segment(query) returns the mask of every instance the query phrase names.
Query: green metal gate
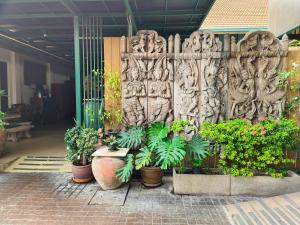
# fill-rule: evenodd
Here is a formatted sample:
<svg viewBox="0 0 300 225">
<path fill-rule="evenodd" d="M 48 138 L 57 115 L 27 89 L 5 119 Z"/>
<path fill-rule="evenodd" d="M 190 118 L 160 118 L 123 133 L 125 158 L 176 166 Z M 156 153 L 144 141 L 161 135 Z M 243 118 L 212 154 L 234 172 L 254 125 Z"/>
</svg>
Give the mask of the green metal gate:
<svg viewBox="0 0 300 225">
<path fill-rule="evenodd" d="M 98 16 L 74 16 L 74 36 L 75 70 L 76 96 L 76 122 L 86 127 L 92 127 L 96 129 L 103 126 L 102 117 L 104 106 L 104 87 L 103 76 L 104 72 L 103 67 L 103 46 L 102 23 L 102 18 Z"/>
</svg>

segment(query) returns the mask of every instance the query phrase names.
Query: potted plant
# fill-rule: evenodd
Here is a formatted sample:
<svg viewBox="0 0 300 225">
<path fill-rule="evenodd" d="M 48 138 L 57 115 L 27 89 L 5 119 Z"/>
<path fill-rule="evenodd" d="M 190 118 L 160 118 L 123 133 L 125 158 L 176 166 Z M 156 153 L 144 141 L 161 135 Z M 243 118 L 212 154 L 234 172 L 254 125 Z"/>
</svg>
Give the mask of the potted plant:
<svg viewBox="0 0 300 225">
<path fill-rule="evenodd" d="M 137 149 L 141 145 L 143 137 L 145 134 L 144 128 L 137 126 L 129 126 L 126 131 L 120 132 L 118 136 L 113 135 L 109 135 L 103 139 L 103 143 L 109 146 L 109 150 L 115 152 L 106 156 L 98 157 L 94 153 L 94 157 L 92 163 L 92 167 L 93 173 L 97 181 L 104 190 L 115 189 L 122 185 L 123 180 L 118 179 L 116 176 L 116 171 L 123 167 L 125 164 L 124 160 L 120 159 L 118 151 L 121 148 L 116 148 L 119 147 L 128 148 L 132 150 Z M 128 161 L 131 157 L 131 153 L 128 157 Z M 123 154 L 121 151 L 121 155 Z"/>
<path fill-rule="evenodd" d="M 174 135 L 172 129 L 162 122 L 153 122 L 146 130 L 146 135 L 145 142 L 136 156 L 130 155 L 126 158 L 126 165 L 117 172 L 118 177 L 125 182 L 128 181 L 134 168 L 141 171 L 142 179 L 143 184 L 148 187 L 155 187 L 161 185 L 162 181 L 163 171 L 169 169 L 173 166 L 181 164 L 186 157 L 191 157 L 198 156 L 205 154 L 200 145 L 206 145 L 200 137 L 194 136 L 190 141 L 179 135 Z"/>
<path fill-rule="evenodd" d="M 98 141 L 98 135 L 97 131 L 91 128 L 85 128 L 78 126 L 76 126 L 67 130 L 65 134 L 64 140 L 67 147 L 67 153 L 66 158 L 72 162 L 73 181 L 77 183 L 86 183 L 92 180 L 93 178 L 92 170 L 91 165 L 91 155 L 95 150 L 95 146 Z"/>
<path fill-rule="evenodd" d="M 118 148 L 118 141 L 116 136 L 112 135 L 106 137 L 102 140 L 103 144 L 104 144 L 108 146 L 109 151 L 116 151 L 118 150 L 117 146 Z"/>
</svg>

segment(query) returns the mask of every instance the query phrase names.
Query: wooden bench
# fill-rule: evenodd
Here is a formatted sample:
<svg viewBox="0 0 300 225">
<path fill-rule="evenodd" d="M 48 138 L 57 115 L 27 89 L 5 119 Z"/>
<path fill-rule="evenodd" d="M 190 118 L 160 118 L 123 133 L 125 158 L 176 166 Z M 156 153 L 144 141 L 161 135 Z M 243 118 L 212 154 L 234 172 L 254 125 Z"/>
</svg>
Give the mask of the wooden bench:
<svg viewBox="0 0 300 225">
<path fill-rule="evenodd" d="M 21 122 L 23 123 L 19 123 L 17 126 L 10 128 L 8 128 L 6 129 L 7 133 L 7 140 L 9 141 L 16 142 L 21 138 L 25 137 L 26 138 L 31 138 L 31 134 L 29 132 L 34 126 L 29 122 Z"/>
</svg>

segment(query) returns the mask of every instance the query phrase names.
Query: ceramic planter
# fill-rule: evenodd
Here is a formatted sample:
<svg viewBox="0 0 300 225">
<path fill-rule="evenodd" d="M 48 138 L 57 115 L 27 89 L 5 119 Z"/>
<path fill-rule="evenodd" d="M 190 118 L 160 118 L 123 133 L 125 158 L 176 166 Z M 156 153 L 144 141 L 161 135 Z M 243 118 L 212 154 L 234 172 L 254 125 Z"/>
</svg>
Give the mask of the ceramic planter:
<svg viewBox="0 0 300 225">
<path fill-rule="evenodd" d="M 158 167 L 142 167 L 141 169 L 142 183 L 147 187 L 157 187 L 161 185 L 162 183 L 163 171 Z"/>
<path fill-rule="evenodd" d="M 86 183 L 90 182 L 93 178 L 93 176 L 91 164 L 86 165 L 84 166 L 80 166 L 72 164 L 73 181 L 76 183 Z"/>
<path fill-rule="evenodd" d="M 121 186 L 122 182 L 116 177 L 116 171 L 125 165 L 124 161 L 116 157 L 99 157 L 95 156 L 92 161 L 92 170 L 95 178 L 103 190 L 106 190 L 115 189 Z"/>
</svg>

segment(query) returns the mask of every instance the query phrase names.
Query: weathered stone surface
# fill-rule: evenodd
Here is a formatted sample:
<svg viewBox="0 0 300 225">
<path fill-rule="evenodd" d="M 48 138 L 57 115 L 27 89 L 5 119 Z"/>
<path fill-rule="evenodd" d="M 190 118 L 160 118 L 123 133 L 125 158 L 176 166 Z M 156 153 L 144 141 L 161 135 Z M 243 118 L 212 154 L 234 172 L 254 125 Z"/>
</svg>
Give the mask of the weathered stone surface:
<svg viewBox="0 0 300 225">
<path fill-rule="evenodd" d="M 234 118 L 241 117 L 253 121 L 259 116 L 268 116 L 281 117 L 284 107 L 286 95 L 286 90 L 280 90 L 277 86 L 278 77 L 277 72 L 285 69 L 285 63 L 287 51 L 286 38 L 280 41 L 271 33 L 267 31 L 254 31 L 246 33 L 245 37 L 236 44 L 234 39 L 232 39 L 231 46 L 231 59 L 229 65 L 229 97 L 228 118 Z"/>
<path fill-rule="evenodd" d="M 289 171 L 289 176 L 282 178 L 275 178 L 268 176 L 264 176 L 242 177 L 240 176 L 236 177 L 228 175 L 215 175 L 193 174 L 177 174 L 174 168 L 173 172 L 173 176 L 174 194 L 208 194 L 231 195 L 240 195 L 263 196 L 272 196 L 289 193 L 296 192 L 300 190 L 300 176 L 299 176 L 291 171 Z"/>
<path fill-rule="evenodd" d="M 142 124 L 146 122 L 161 121 L 169 123 L 174 119 L 189 119 L 196 125 L 200 125 L 203 121 L 218 122 L 230 118 L 242 117 L 252 121 L 259 116 L 272 116 L 279 117 L 282 113 L 285 102 L 286 90 L 279 90 L 277 86 L 278 77 L 277 72 L 285 69 L 287 49 L 287 37 L 280 41 L 271 33 L 266 31 L 256 31 L 247 33 L 244 38 L 237 43 L 233 37 L 224 34 L 224 43 L 210 31 L 196 31 L 181 43 L 180 35 L 170 36 L 167 41 L 152 30 L 141 30 L 132 38 L 122 38 L 123 115 L 124 121 L 128 124 Z"/>
<path fill-rule="evenodd" d="M 173 177 L 174 193 L 177 194 L 205 194 L 226 195 L 230 195 L 230 175 L 216 175 L 194 174 L 178 174 L 174 168 L 173 170 Z"/>
<path fill-rule="evenodd" d="M 267 196 L 272 196 L 296 192 L 300 190 L 300 176 L 294 173 L 290 172 L 292 176 L 281 178 L 275 178 L 268 176 L 241 177 L 231 177 L 231 195 L 244 195 Z"/>
</svg>

